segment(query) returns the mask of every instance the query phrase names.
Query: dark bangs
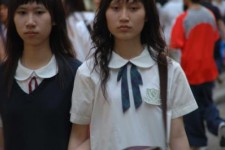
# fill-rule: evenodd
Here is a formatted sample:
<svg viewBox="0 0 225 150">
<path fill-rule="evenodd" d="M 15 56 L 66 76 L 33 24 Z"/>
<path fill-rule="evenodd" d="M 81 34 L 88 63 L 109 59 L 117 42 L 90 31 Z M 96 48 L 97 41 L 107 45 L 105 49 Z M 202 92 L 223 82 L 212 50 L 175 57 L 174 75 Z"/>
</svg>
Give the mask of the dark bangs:
<svg viewBox="0 0 225 150">
<path fill-rule="evenodd" d="M 12 12 L 13 16 L 14 14 L 14 13 L 18 7 L 19 6 L 24 4 L 36 2 L 38 4 L 42 4 L 47 8 L 51 15 L 52 16 L 53 16 L 53 12 L 54 6 L 53 6 L 55 2 L 53 1 L 55 0 L 10 0 L 9 10 L 10 9 L 12 10 L 8 12 Z"/>
<path fill-rule="evenodd" d="M 117 3 L 124 3 L 122 2 L 130 3 L 143 2 L 143 0 L 110 0 L 110 2 L 113 1 Z"/>
</svg>

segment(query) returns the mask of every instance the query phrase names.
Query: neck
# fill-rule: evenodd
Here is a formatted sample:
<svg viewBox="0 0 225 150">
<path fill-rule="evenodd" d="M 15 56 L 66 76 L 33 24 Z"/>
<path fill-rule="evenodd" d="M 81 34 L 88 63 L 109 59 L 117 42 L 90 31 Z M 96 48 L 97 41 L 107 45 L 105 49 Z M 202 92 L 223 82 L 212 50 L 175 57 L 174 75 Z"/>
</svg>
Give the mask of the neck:
<svg viewBox="0 0 225 150">
<path fill-rule="evenodd" d="M 52 53 L 50 47 L 41 47 L 43 46 L 37 47 L 39 46 L 33 47 L 28 46 L 24 47 L 24 49 L 23 54 L 21 58 L 21 62 L 25 67 L 35 70 L 44 66 L 49 62 L 53 54 Z"/>
<path fill-rule="evenodd" d="M 130 59 L 135 57 L 139 55 L 140 55 L 140 54 L 143 50 L 143 45 L 141 45 L 140 41 L 136 42 L 124 41 L 119 40 L 121 41 L 115 41 L 115 45 L 114 48 L 115 52 L 121 56 L 122 57 L 126 59 Z"/>
</svg>

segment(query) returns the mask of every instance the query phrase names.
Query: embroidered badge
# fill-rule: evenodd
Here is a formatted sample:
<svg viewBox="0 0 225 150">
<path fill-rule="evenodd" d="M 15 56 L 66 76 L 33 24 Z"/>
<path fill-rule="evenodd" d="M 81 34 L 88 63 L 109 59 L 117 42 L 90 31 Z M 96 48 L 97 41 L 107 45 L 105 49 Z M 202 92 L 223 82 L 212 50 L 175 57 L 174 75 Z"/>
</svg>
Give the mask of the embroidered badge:
<svg viewBox="0 0 225 150">
<path fill-rule="evenodd" d="M 146 96 L 144 97 L 144 101 L 147 103 L 156 105 L 160 105 L 161 104 L 160 95 L 160 91 L 156 89 L 147 89 L 146 92 Z"/>
</svg>

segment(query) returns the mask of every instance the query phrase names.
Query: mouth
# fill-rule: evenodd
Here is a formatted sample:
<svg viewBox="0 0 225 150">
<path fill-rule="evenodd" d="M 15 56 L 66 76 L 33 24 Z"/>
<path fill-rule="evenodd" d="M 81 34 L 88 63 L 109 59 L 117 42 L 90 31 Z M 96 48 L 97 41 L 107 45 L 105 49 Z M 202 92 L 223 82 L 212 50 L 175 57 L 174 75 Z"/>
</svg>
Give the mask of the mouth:
<svg viewBox="0 0 225 150">
<path fill-rule="evenodd" d="M 30 31 L 23 33 L 26 35 L 33 36 L 37 34 L 37 32 Z"/>
<path fill-rule="evenodd" d="M 117 28 L 121 31 L 126 31 L 130 30 L 131 27 L 129 26 L 124 25 L 120 26 Z"/>
</svg>

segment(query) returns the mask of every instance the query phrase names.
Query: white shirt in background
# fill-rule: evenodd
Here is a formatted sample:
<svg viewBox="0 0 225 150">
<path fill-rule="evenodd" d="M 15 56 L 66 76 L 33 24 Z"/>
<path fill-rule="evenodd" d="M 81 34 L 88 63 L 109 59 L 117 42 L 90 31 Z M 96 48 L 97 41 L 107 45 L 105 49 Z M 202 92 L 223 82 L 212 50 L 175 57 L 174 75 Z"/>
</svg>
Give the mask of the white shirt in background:
<svg viewBox="0 0 225 150">
<path fill-rule="evenodd" d="M 83 12 L 83 14 L 81 14 L 75 13 L 69 16 L 67 20 L 67 25 L 69 37 L 72 43 L 74 49 L 76 53 L 77 59 L 81 61 L 82 62 L 86 59 L 89 54 L 90 50 L 92 46 L 91 41 L 90 32 L 87 27 L 87 25 L 90 25 L 92 28 L 92 23 L 94 19 L 95 13 L 93 12 Z"/>
<path fill-rule="evenodd" d="M 214 0 L 213 3 L 214 5 L 218 7 L 220 11 L 222 16 L 225 17 L 225 1 L 223 0 L 220 2 L 219 2 L 216 0 Z"/>
<path fill-rule="evenodd" d="M 183 12 L 183 1 L 181 0 L 169 0 L 160 10 L 160 17 L 161 25 L 162 25 L 165 38 L 167 45 L 169 45 L 171 36 L 171 31 L 177 17 L 179 15 Z M 179 49 L 170 50 L 169 53 L 172 58 L 178 62 L 180 62 L 181 52 Z"/>
</svg>

